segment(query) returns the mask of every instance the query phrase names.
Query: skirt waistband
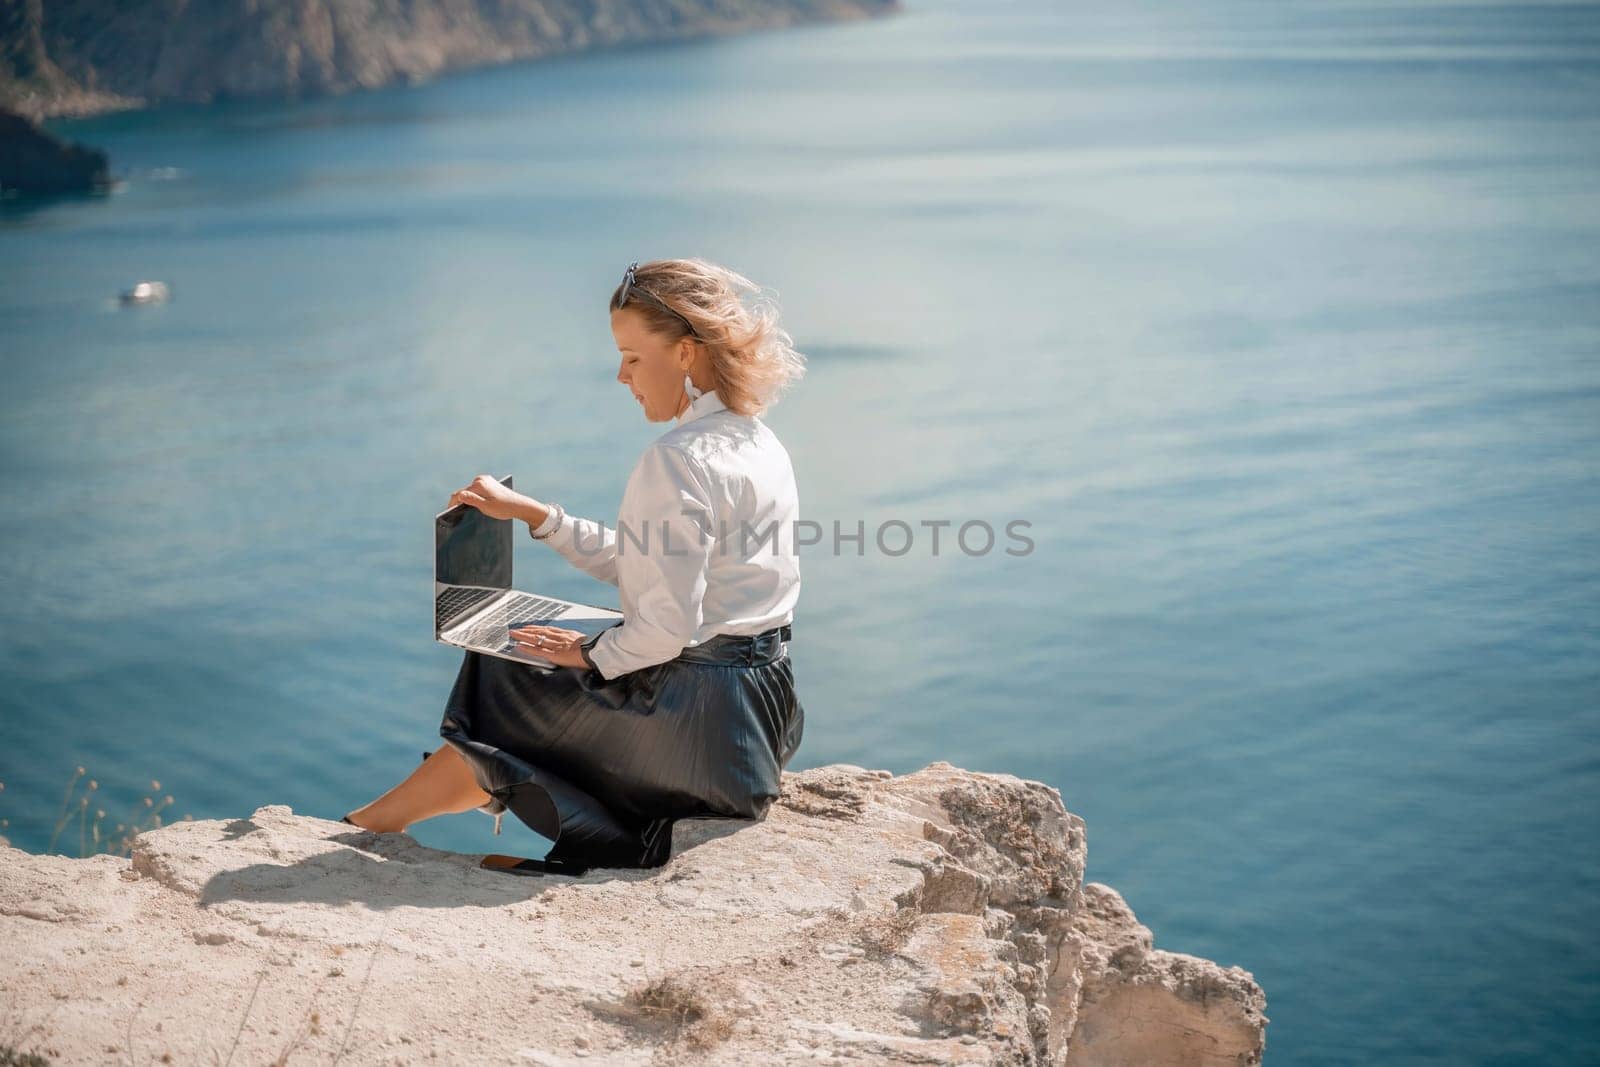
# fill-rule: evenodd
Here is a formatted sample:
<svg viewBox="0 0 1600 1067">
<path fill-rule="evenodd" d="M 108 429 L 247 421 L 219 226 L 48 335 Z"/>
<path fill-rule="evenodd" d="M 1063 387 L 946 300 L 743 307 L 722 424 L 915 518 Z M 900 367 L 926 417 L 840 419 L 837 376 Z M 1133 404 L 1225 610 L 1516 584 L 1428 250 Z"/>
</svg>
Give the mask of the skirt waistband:
<svg viewBox="0 0 1600 1067">
<path fill-rule="evenodd" d="M 791 624 L 785 624 L 756 635 L 739 635 L 717 634 L 695 646 L 684 648 L 677 658 L 684 661 L 707 664 L 755 666 L 770 663 L 782 657 L 787 651 L 787 644 L 791 639 Z"/>
</svg>

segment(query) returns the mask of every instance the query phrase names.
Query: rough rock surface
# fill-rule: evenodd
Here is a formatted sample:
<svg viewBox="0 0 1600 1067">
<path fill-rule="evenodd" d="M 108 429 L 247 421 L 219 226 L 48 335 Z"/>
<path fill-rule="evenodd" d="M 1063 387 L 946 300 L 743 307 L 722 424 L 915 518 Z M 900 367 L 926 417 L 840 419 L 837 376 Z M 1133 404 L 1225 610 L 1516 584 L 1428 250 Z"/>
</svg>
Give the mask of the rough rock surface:
<svg viewBox="0 0 1600 1067">
<path fill-rule="evenodd" d="M 101 190 L 110 184 L 106 152 L 61 140 L 19 115 L 0 109 L 0 195 L 21 194 L 50 194 Z"/>
<path fill-rule="evenodd" d="M 0 1040 L 68 1062 L 294 1063 L 655 1064 L 790 1064 L 823 1060 L 899 1064 L 1258 1064 L 1264 1047 L 1264 996 L 1248 971 L 1153 949 L 1151 936 L 1112 889 L 1084 883 L 1085 827 L 1048 785 L 936 763 L 904 777 L 843 764 L 784 774 L 783 794 L 763 820 L 697 819 L 677 823 L 670 863 L 652 870 L 593 869 L 584 876 L 520 876 L 478 869 L 478 857 L 428 850 L 406 834 L 377 834 L 267 805 L 246 819 L 178 822 L 140 835 L 130 857 L 67 858 L 0 848 Z"/>
<path fill-rule="evenodd" d="M 36 119 L 172 102 L 205 102 L 225 97 L 322 95 L 426 79 L 446 71 L 613 45 L 692 39 L 820 21 L 863 18 L 899 10 L 901 0 L 208 0 L 204 3 L 151 0 L 8 0 L 0 5 L 0 102 Z"/>
</svg>

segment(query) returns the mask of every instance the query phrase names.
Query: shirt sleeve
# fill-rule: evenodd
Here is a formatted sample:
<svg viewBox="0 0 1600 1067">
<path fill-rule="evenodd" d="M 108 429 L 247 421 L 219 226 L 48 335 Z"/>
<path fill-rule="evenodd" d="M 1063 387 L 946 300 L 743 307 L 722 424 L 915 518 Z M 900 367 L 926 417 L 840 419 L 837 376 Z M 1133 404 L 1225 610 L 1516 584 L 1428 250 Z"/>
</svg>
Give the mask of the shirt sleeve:
<svg viewBox="0 0 1600 1067">
<path fill-rule="evenodd" d="M 615 586 L 619 584 L 616 562 L 616 532 L 596 521 L 568 514 L 559 517 L 553 507 L 550 513 L 537 528 L 530 528 L 530 534 L 554 549 L 576 568 L 599 580 Z"/>
<path fill-rule="evenodd" d="M 693 639 L 703 620 L 702 608 L 713 541 L 713 505 L 707 473 L 681 449 L 668 445 L 656 445 L 641 460 L 631 498 L 621 517 L 629 523 L 629 538 L 616 561 L 630 588 L 641 590 L 632 613 L 625 613 L 623 622 L 602 632 L 587 648 L 588 659 L 606 679 L 672 659 Z"/>
</svg>

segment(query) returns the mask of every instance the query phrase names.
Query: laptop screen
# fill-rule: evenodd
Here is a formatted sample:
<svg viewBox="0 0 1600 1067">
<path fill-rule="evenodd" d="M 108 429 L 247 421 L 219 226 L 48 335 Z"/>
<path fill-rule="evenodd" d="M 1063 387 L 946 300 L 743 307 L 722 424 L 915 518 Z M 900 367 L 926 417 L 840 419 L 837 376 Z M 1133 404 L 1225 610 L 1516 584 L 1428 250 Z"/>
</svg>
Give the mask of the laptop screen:
<svg viewBox="0 0 1600 1067">
<path fill-rule="evenodd" d="M 489 518 L 473 506 L 461 504 L 450 508 L 436 518 L 436 581 L 445 584 L 510 589 L 512 584 L 513 520 Z M 508 488 L 512 488 L 512 475 L 499 480 Z"/>
</svg>

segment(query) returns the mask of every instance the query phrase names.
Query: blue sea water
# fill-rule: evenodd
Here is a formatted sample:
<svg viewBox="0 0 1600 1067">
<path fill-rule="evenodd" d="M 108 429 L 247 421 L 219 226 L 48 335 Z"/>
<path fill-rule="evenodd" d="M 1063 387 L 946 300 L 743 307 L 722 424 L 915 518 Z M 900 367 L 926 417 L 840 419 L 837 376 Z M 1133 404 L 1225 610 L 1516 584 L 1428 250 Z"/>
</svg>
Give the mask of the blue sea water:
<svg viewBox="0 0 1600 1067">
<path fill-rule="evenodd" d="M 78 765 L 111 822 L 169 794 L 164 817 L 235 818 L 267 803 L 333 819 L 393 785 L 431 747 L 460 654 L 430 639 L 431 516 L 476 473 L 515 474 L 519 489 L 608 520 L 636 454 L 658 432 L 619 384 L 604 302 L 629 260 L 701 254 L 767 285 L 810 367 L 768 420 L 794 455 L 805 517 L 867 538 L 808 551 L 793 652 L 808 728 L 792 770 L 839 761 L 907 773 L 937 760 L 1049 782 L 1088 824 L 1088 877 L 1118 888 L 1164 948 L 1246 967 L 1268 992 L 1268 1063 L 1499 1064 L 1592 1062 L 1600 1007 L 1600 731 L 1600 11 L 1594 4 L 909 2 L 894 18 L 561 58 L 330 100 L 181 107 L 51 124 L 108 152 L 128 183 L 110 198 L 6 206 L 0 218 L 0 529 L 0 834 L 44 851 Z M 411 828 L 435 847 L 541 855 L 548 841 L 469 812 Z M 520 585 L 604 603 L 608 593 L 519 535 Z M 120 310 L 114 294 L 143 277 L 170 283 L 171 304 Z M 972 519 L 998 531 L 994 550 L 969 556 L 952 539 Z M 1008 556 L 1010 521 L 1023 520 L 1033 551 Z M 78 821 L 53 844 L 77 855 Z"/>
</svg>

